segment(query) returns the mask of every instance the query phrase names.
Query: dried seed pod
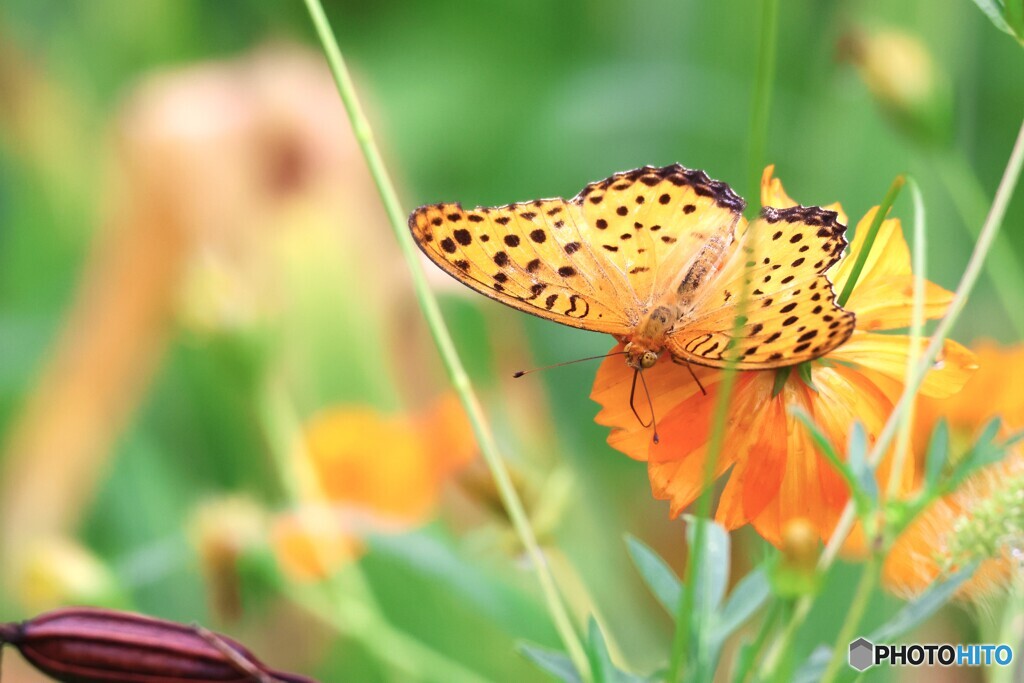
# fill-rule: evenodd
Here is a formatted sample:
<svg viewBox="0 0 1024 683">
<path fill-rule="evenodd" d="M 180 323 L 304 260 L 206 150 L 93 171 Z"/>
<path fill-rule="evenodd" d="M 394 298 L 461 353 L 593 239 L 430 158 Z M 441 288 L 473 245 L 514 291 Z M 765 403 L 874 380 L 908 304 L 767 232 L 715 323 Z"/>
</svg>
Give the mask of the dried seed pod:
<svg viewBox="0 0 1024 683">
<path fill-rule="evenodd" d="M 93 608 L 67 608 L 46 613 L 24 622 L 0 625 L 0 645 L 10 643 L 35 667 L 58 680 L 68 683 L 316 683 L 307 677 L 272 670 L 236 641 L 201 628 L 124 612 Z"/>
</svg>

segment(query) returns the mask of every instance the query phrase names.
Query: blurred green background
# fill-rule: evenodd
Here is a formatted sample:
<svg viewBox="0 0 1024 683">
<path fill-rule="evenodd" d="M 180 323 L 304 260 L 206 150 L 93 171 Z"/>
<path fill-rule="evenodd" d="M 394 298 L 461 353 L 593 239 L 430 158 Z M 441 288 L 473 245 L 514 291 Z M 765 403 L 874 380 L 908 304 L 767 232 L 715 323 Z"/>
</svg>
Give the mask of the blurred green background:
<svg viewBox="0 0 1024 683">
<path fill-rule="evenodd" d="M 730 183 L 757 211 L 757 188 L 751 185 L 750 119 L 760 31 L 758 9 L 750 1 L 526 2 L 325 2 L 407 210 L 436 200 L 488 205 L 573 193 L 586 183 L 635 166 L 679 162 Z M 115 578 L 103 601 L 174 619 L 218 624 L 188 521 L 198 502 L 243 491 L 273 510 L 288 506 L 273 464 L 273 436 L 261 391 L 267 366 L 288 355 L 298 420 L 331 403 L 366 403 L 392 412 L 444 391 L 444 378 L 423 329 L 380 211 L 368 209 L 343 221 L 351 235 L 380 234 L 351 248 L 379 250 L 396 264 L 373 278 L 331 289 L 331 266 L 298 265 L 290 302 L 250 326 L 190 327 L 176 314 L 163 351 L 114 439 L 72 533 Z M 782 0 L 779 12 L 777 59 L 765 154 L 793 197 L 806 205 L 841 201 L 853 221 L 878 202 L 897 173 L 913 175 L 927 205 L 929 279 L 954 289 L 1007 158 L 1024 108 L 1024 63 L 1018 44 L 994 28 L 970 1 L 833 2 Z M 316 46 L 302 3 L 174 0 L 140 2 L 7 0 L 0 7 L 0 437 L 9 433 L 22 414 L 79 290 L 85 265 L 118 194 L 110 175 L 112 139 L 125 98 L 155 74 L 213 60 L 231 60 L 267 43 Z M 585 589 L 572 602 L 597 609 L 617 651 L 633 670 L 648 671 L 664 657 L 671 635 L 668 622 L 634 574 L 621 541 L 625 532 L 641 537 L 682 568 L 682 524 L 667 521 L 667 506 L 651 499 L 645 468 L 609 448 L 588 397 L 595 367 L 575 365 L 510 385 L 502 358 L 512 345 L 516 361 L 535 366 L 605 352 L 611 340 L 543 322 L 440 284 L 444 311 L 504 447 L 523 478 L 528 505 L 555 507 L 544 537 Z M 533 581 L 500 513 L 460 525 L 458 508 L 447 508 L 438 521 L 399 536 L 374 536 L 359 564 L 384 614 L 395 626 L 493 680 L 542 680 L 543 676 L 513 653 L 518 639 L 558 645 Z M 273 582 L 256 566 L 242 569 L 245 616 L 220 628 L 253 638 L 271 660 L 328 680 L 402 680 L 358 641 L 294 616 L 280 617 Z M 957 341 L 1020 339 L 1019 272 L 1004 267 L 1002 297 L 991 279 L 983 279 L 954 333 Z M 898 70 L 887 75 L 866 53 L 886 30 L 900 32 L 932 61 L 880 59 Z M 1016 200 L 1006 216 L 1001 265 L 1024 257 L 1024 202 Z M 397 293 L 409 301 L 383 323 L 363 300 L 363 289 Z M 827 600 L 799 640 L 803 652 L 834 636 Z M 734 578 L 768 552 L 752 534 L 740 531 Z M 32 606 L 10 580 L 0 594 L 0 617 L 21 619 Z M 965 616 L 953 610 L 948 628 L 964 643 L 976 638 Z M 276 644 L 271 634 L 298 620 L 297 633 L 321 633 Z M 843 569 L 834 576 L 836 605 L 846 604 Z M 903 196 L 895 213 L 910 220 L 910 195 Z M 416 345 L 388 329 L 418 329 Z M 362 184 L 360 202 L 374 204 L 373 187 Z M 879 595 L 880 611 L 897 603 Z"/>
</svg>

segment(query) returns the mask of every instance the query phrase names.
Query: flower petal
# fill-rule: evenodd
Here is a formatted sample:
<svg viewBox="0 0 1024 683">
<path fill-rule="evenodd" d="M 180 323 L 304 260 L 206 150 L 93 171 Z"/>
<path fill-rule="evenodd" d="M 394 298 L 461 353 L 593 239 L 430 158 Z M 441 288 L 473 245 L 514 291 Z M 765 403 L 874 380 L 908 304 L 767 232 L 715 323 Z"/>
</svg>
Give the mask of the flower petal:
<svg viewBox="0 0 1024 683">
<path fill-rule="evenodd" d="M 784 190 L 781 180 L 773 177 L 774 165 L 767 165 L 763 172 L 761 183 L 761 203 L 763 207 L 786 208 L 798 206 L 798 202 L 794 201 Z M 838 213 L 839 222 L 846 225 L 849 219 L 838 202 L 837 202 L 823 207 Z"/>
<path fill-rule="evenodd" d="M 856 329 L 868 331 L 893 329 L 909 327 L 912 323 L 914 275 L 906 275 L 863 280 L 856 286 L 845 307 L 856 313 Z M 924 282 L 924 315 L 926 319 L 934 319 L 943 316 L 953 298 L 953 293 L 929 281 Z"/>
<path fill-rule="evenodd" d="M 629 402 L 634 370 L 625 364 L 621 356 L 611 356 L 603 361 L 597 373 L 590 397 L 603 407 L 594 419 L 596 423 L 613 428 L 607 440 L 611 446 L 638 460 L 646 460 L 653 433 L 649 427 L 643 427 L 634 414 Z M 653 404 L 655 416 L 663 417 L 679 404 L 695 394 L 701 395 L 700 389 L 686 367 L 674 364 L 667 355 L 653 367 L 644 371 L 644 378 Z M 720 371 L 693 365 L 692 370 L 706 388 L 716 383 L 721 375 Z M 636 408 L 645 419 L 649 409 L 642 387 L 638 381 L 636 400 Z M 618 345 L 611 352 L 622 351 L 622 345 Z"/>
<path fill-rule="evenodd" d="M 901 384 L 905 377 L 906 367 L 912 339 L 905 335 L 889 335 L 855 331 L 850 340 L 829 354 L 828 358 L 853 365 L 861 369 L 876 372 L 884 377 Z M 976 357 L 971 351 L 954 341 L 946 340 L 939 358 L 925 377 L 919 393 L 931 397 L 945 397 L 959 391 L 977 367 Z M 917 339 L 921 353 L 927 347 L 928 338 Z"/>
</svg>

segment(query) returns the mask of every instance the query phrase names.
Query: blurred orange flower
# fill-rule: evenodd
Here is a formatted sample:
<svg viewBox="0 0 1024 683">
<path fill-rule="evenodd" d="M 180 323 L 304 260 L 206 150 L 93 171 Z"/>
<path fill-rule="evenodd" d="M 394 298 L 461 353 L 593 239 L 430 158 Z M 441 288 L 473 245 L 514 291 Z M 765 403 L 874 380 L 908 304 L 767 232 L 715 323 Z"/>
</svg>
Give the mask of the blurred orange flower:
<svg viewBox="0 0 1024 683">
<path fill-rule="evenodd" d="M 973 576 L 960 588 L 958 596 L 964 598 L 984 597 L 1005 586 L 1020 565 L 1024 544 L 1024 452 L 1018 445 L 1001 461 L 972 476 L 953 493 L 931 504 L 897 539 L 886 558 L 884 576 L 886 587 L 900 595 L 911 596 L 921 593 L 945 572 L 975 561 L 981 561 Z M 1024 388 L 1006 379 L 1024 371 L 1024 344 L 1006 349 L 987 342 L 976 347 L 981 369 L 956 396 L 943 400 L 922 400 L 916 423 L 919 444 L 923 445 L 941 417 L 949 423 L 952 445 L 951 458 L 961 457 L 973 443 L 984 425 L 995 416 L 1002 417 L 1005 437 L 1024 428 Z"/>
<path fill-rule="evenodd" d="M 789 413 L 795 407 L 811 415 L 840 452 L 845 452 L 849 431 L 855 420 L 863 424 L 870 440 L 878 434 L 900 396 L 911 340 L 908 336 L 874 332 L 909 326 L 912 303 L 912 276 L 909 251 L 897 219 L 885 220 L 846 307 L 857 314 L 856 329 L 847 343 L 809 365 L 809 384 L 795 367 L 781 387 L 776 387 L 776 371 L 741 372 L 731 398 L 723 447 L 713 473 L 716 478 L 732 469 L 717 506 L 716 519 L 730 530 L 751 522 L 763 537 L 779 546 L 786 522 L 804 517 L 824 540 L 830 535 L 849 496 L 845 484 L 812 443 L 805 429 Z M 670 501 L 671 516 L 676 516 L 701 493 L 711 421 L 722 371 L 693 366 L 694 372 L 708 392 L 703 394 L 686 368 L 664 359 L 645 373 L 662 443 L 652 444 L 650 431 L 638 423 L 627 401 L 633 371 L 617 357 L 606 359 L 598 372 L 590 397 L 603 406 L 595 421 L 613 429 L 607 442 L 635 459 L 647 461 L 654 496 Z M 974 354 L 955 342 L 947 341 L 941 358 L 922 384 L 922 395 L 945 397 L 960 389 L 975 366 Z M 877 207 L 859 221 L 850 252 L 829 271 L 836 290 L 843 290 Z M 779 209 L 796 205 L 767 167 L 762 178 L 761 204 Z M 951 300 L 951 293 L 928 282 L 925 311 L 929 319 L 941 316 Z M 903 492 L 914 484 L 916 467 L 912 461 L 899 476 Z M 881 481 L 888 479 L 889 460 L 887 456 L 876 471 Z M 848 221 L 839 203 L 825 207 L 838 212 L 841 223 Z"/>
<path fill-rule="evenodd" d="M 450 395 L 442 398 L 420 415 L 387 415 L 368 407 L 336 407 L 324 411 L 307 421 L 302 438 L 302 447 L 296 455 L 308 464 L 312 480 L 306 495 L 307 508 L 277 519 L 272 533 L 275 550 L 285 570 L 297 578 L 320 577 L 361 552 L 360 537 L 368 531 L 404 531 L 426 522 L 437 508 L 445 481 L 475 458 L 476 448 L 471 428 L 457 399 Z"/>
</svg>

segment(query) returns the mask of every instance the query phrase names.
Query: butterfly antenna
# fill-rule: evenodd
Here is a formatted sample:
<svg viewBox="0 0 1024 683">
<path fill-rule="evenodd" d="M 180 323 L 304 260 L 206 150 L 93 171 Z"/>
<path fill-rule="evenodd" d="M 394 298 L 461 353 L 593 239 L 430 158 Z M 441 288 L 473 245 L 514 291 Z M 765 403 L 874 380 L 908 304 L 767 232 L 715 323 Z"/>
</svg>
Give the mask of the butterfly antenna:
<svg viewBox="0 0 1024 683">
<path fill-rule="evenodd" d="M 689 361 L 686 361 L 686 366 L 693 379 L 701 390 L 702 394 L 706 396 L 707 392 L 705 388 L 696 374 L 691 365 Z"/>
<path fill-rule="evenodd" d="M 653 444 L 659 444 L 659 436 L 657 431 L 655 414 L 653 405 L 653 401 L 647 386 L 643 370 L 639 370 L 638 372 L 648 401 L 651 418 L 650 425 L 653 432 Z"/>
<path fill-rule="evenodd" d="M 513 378 L 519 378 L 531 373 L 564 366 L 575 363 L 606 358 L 612 356 L 625 354 L 625 351 L 619 351 L 606 354 L 566 361 L 542 367 L 518 371 L 513 374 Z"/>
<path fill-rule="evenodd" d="M 659 441 L 656 427 L 653 406 L 642 370 L 634 370 L 634 374 L 630 394 L 630 406 L 637 420 L 644 429 L 649 427 L 653 429 L 653 440 L 656 445 Z M 647 397 L 651 414 L 651 420 L 646 424 L 637 411 L 635 404 L 635 393 L 638 375 L 643 385 L 645 393 Z"/>
</svg>

